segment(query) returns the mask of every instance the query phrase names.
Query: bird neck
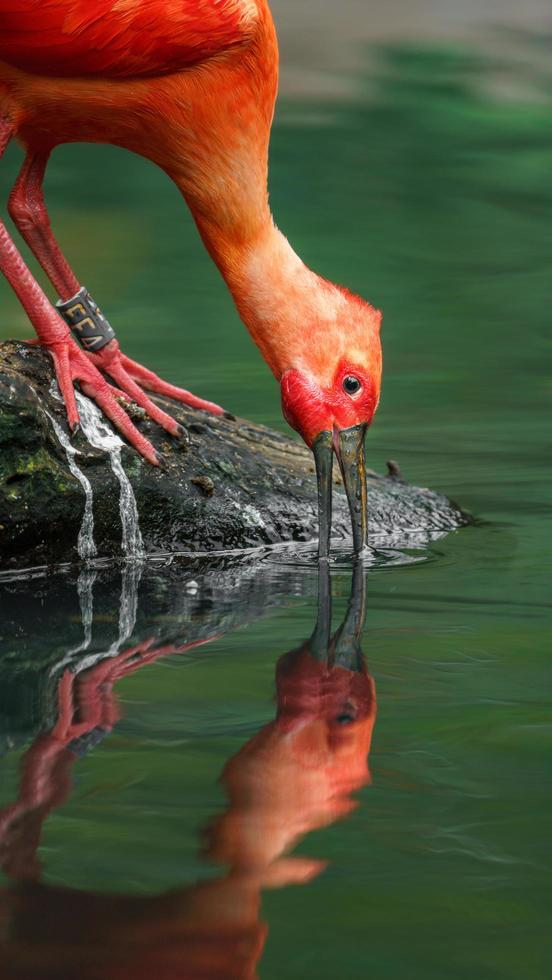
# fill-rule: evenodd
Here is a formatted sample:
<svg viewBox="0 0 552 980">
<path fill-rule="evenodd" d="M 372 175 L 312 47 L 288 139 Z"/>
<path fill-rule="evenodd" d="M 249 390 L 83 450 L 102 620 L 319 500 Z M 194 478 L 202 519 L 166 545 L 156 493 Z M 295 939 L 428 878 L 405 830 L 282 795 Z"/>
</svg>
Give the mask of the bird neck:
<svg viewBox="0 0 552 980">
<path fill-rule="evenodd" d="M 199 221 L 201 232 L 208 250 L 221 272 L 229 288 L 241 318 L 275 377 L 280 380 L 284 372 L 293 367 L 307 367 L 313 358 L 313 343 L 334 319 L 338 308 L 344 302 L 340 291 L 332 284 L 322 279 L 306 266 L 274 223 L 268 209 L 264 219 L 251 237 L 238 239 L 219 234 L 209 235 Z"/>
</svg>

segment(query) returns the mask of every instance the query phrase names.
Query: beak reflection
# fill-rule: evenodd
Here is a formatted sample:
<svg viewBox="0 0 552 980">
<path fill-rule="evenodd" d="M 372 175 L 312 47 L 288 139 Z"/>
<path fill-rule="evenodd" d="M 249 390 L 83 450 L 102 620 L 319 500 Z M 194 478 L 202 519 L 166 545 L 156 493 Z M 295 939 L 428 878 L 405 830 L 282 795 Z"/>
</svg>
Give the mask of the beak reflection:
<svg viewBox="0 0 552 980">
<path fill-rule="evenodd" d="M 351 519 L 354 553 L 359 554 L 367 544 L 367 497 L 365 451 L 365 438 L 367 427 L 364 423 L 347 429 L 321 432 L 314 441 L 312 447 L 315 460 L 318 486 L 319 536 L 319 559 L 328 559 L 330 551 L 332 512 L 332 481 L 333 453 L 335 452 L 340 468 L 347 497 Z"/>
<path fill-rule="evenodd" d="M 269 927 L 261 918 L 263 890 L 310 882 L 328 865 L 326 860 L 293 853 L 301 838 L 346 817 L 358 804 L 354 794 L 370 783 L 369 755 L 376 714 L 376 690 L 360 648 L 365 612 L 365 571 L 360 560 L 354 564 L 349 602 L 342 622 L 332 630 L 330 564 L 320 564 L 317 622 L 308 640 L 281 654 L 276 665 L 276 716 L 255 733 L 227 762 L 220 778 L 227 798 L 224 810 L 213 817 L 204 832 L 202 854 L 220 867 L 217 874 L 178 884 L 163 894 L 111 894 L 42 882 L 38 848 L 45 819 L 66 801 L 71 790 L 73 768 L 111 732 L 120 715 L 114 685 L 159 658 L 184 652 L 219 636 L 230 623 L 226 598 L 218 612 L 211 607 L 212 584 L 206 584 L 195 615 L 179 621 L 187 631 L 178 647 L 169 638 L 150 638 L 89 663 L 86 650 L 57 676 L 48 673 L 43 705 L 58 704 L 56 724 L 48 731 L 46 707 L 43 728 L 24 757 L 18 798 L 0 811 L 0 868 L 9 880 L 0 884 L 0 958 L 3 980 L 22 978 L 78 977 L 82 980 L 119 977 L 177 977 L 231 980 L 256 977 Z M 109 850 L 103 861 L 111 880 L 114 873 Z"/>
</svg>

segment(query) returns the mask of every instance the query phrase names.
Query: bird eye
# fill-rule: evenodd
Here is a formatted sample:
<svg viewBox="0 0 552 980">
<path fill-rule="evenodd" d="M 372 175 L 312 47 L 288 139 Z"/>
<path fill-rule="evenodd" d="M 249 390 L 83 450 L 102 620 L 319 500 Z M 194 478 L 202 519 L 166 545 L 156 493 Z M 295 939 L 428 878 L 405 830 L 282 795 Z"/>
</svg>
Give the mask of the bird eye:
<svg viewBox="0 0 552 980">
<path fill-rule="evenodd" d="M 356 394 L 360 390 L 361 386 L 361 382 L 356 376 L 349 375 L 344 378 L 342 385 L 345 392 L 350 395 Z"/>
</svg>

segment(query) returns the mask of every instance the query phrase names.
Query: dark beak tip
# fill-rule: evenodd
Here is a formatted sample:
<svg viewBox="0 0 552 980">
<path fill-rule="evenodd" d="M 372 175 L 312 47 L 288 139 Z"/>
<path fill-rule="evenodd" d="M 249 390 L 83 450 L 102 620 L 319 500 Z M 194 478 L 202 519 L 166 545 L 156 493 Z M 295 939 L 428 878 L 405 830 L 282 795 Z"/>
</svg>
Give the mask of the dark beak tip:
<svg viewBox="0 0 552 980">
<path fill-rule="evenodd" d="M 367 426 L 362 424 L 338 431 L 338 438 L 334 439 L 334 431 L 321 431 L 311 443 L 315 461 L 318 484 L 319 542 L 319 560 L 329 560 L 331 533 L 333 452 L 337 456 L 347 497 L 351 519 L 354 551 L 355 556 L 361 555 L 367 548 L 367 493 L 364 442 Z"/>
<path fill-rule="evenodd" d="M 336 450 L 342 475 L 350 512 L 355 556 L 361 555 L 367 548 L 367 494 L 365 452 L 364 444 L 367 427 L 364 423 L 340 431 Z"/>
<path fill-rule="evenodd" d="M 328 560 L 330 548 L 332 508 L 333 447 L 333 431 L 322 431 L 314 439 L 312 445 L 316 469 L 318 488 L 319 545 L 318 552 L 319 560 Z"/>
</svg>

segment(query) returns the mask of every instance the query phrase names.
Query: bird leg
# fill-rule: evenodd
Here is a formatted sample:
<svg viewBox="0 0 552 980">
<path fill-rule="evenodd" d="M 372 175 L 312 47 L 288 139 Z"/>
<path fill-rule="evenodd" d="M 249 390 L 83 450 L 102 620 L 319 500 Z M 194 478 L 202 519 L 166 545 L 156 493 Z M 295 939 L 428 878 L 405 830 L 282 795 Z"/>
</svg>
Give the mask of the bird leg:
<svg viewBox="0 0 552 980">
<path fill-rule="evenodd" d="M 53 234 L 43 195 L 43 183 L 49 153 L 28 153 L 9 199 L 8 208 L 13 221 L 60 296 L 57 308 L 85 350 L 86 355 L 98 369 L 105 371 L 125 394 L 143 408 L 149 417 L 174 436 L 182 435 L 182 427 L 144 393 L 145 389 L 214 414 L 223 414 L 223 409 L 214 403 L 201 399 L 190 392 L 164 381 L 153 372 L 122 354 L 115 338 L 115 332 L 86 289 L 80 285 L 63 254 Z"/>
<path fill-rule="evenodd" d="M 51 812 L 65 802 L 71 790 L 71 772 L 75 762 L 110 733 L 121 717 L 113 686 L 122 678 L 160 658 L 185 652 L 219 638 L 219 634 L 178 646 L 173 643 L 158 645 L 153 637 L 100 661 L 77 675 L 67 668 L 58 680 L 57 695 L 58 707 L 56 723 L 50 731 L 39 735 L 23 757 L 23 770 L 18 799 L 0 810 L 0 867 L 6 874 L 21 878 L 38 878 L 40 869 L 37 853 L 44 821 Z"/>
<path fill-rule="evenodd" d="M 68 423 L 72 432 L 80 424 L 73 382 L 78 381 L 83 392 L 94 400 L 123 436 L 152 464 L 158 465 L 159 457 L 154 447 L 137 429 L 119 403 L 116 391 L 89 360 L 73 339 L 66 324 L 52 305 L 24 262 L 5 225 L 0 221 L 0 269 L 13 289 L 26 312 L 37 334 L 40 344 L 46 348 L 52 356 L 58 384 L 66 409 Z M 0 118 L 0 158 L 14 133 L 10 120 Z"/>
<path fill-rule="evenodd" d="M 200 409 L 216 415 L 226 415 L 224 409 L 215 403 L 203 399 L 186 390 L 164 381 L 153 372 L 123 354 L 115 338 L 98 352 L 88 352 L 87 356 L 97 367 L 108 374 L 119 387 L 139 405 L 144 408 L 149 416 L 171 431 L 160 419 L 161 416 L 170 417 L 155 405 L 142 390 L 145 389 L 183 403 L 193 408 Z"/>
<path fill-rule="evenodd" d="M 42 188 L 45 172 L 49 157 L 49 151 L 35 155 L 27 154 L 8 201 L 8 212 L 19 232 L 38 261 L 60 297 L 68 298 L 78 291 L 79 284 L 61 251 L 53 235 L 44 201 Z"/>
</svg>

